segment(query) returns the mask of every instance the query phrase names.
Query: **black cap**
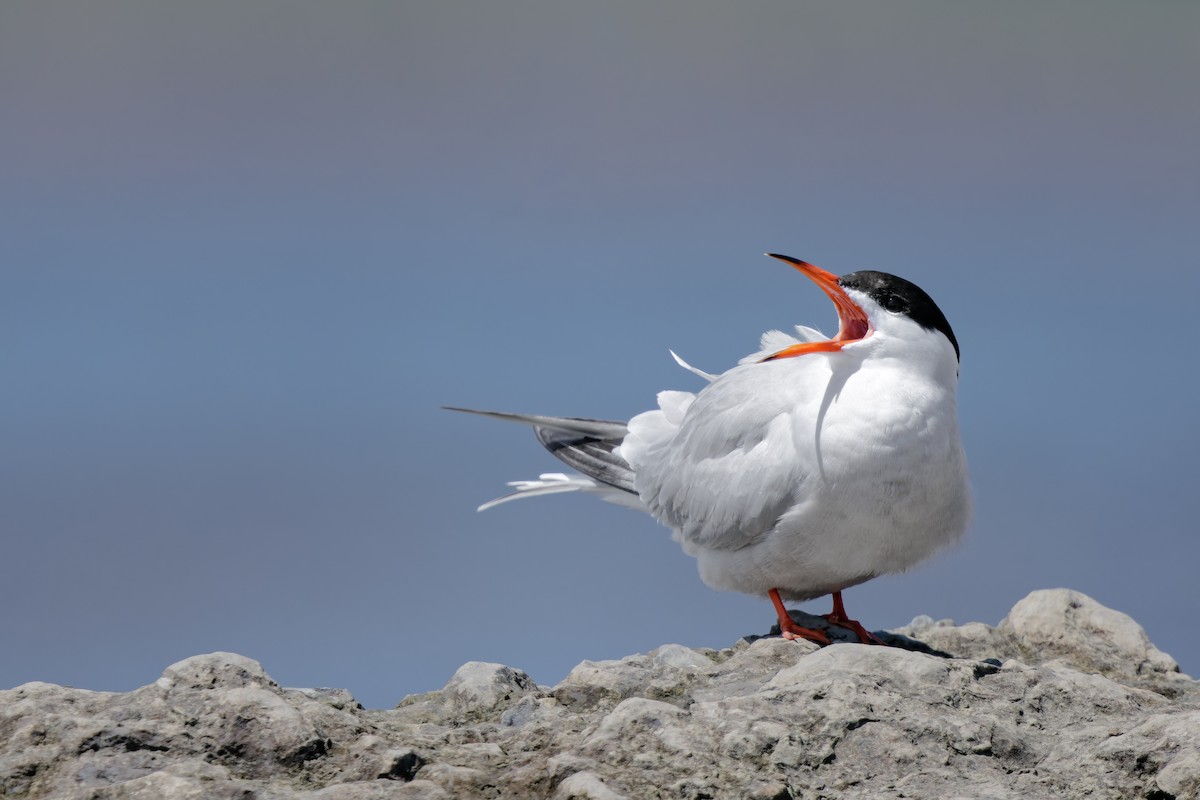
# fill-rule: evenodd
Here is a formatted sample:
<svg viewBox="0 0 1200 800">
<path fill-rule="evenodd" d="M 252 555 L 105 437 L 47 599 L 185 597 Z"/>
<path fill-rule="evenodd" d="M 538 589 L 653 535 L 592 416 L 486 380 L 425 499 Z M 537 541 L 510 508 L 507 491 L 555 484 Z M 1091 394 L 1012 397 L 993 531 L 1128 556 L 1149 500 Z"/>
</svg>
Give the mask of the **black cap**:
<svg viewBox="0 0 1200 800">
<path fill-rule="evenodd" d="M 837 279 L 842 288 L 858 290 L 866 294 L 887 311 L 906 315 L 926 329 L 943 333 L 953 346 L 957 357 L 961 358 L 958 342 L 946 317 L 929 295 L 918 286 L 900 277 L 879 271 L 866 270 L 847 274 Z"/>
</svg>

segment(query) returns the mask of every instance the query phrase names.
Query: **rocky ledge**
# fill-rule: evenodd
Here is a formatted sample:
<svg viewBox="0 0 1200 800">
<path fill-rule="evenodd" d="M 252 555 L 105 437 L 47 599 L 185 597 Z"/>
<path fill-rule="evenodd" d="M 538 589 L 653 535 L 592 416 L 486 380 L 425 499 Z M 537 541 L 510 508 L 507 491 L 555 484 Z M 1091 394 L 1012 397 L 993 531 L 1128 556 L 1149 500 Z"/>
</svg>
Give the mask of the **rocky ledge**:
<svg viewBox="0 0 1200 800">
<path fill-rule="evenodd" d="M 128 693 L 100 693 L 34 682 L 0 693 L 0 797 L 13 798 L 279 799 L 488 798 L 759 798 L 1004 797 L 1195 798 L 1200 791 L 1200 689 L 1169 657 L 1155 648 L 1135 621 L 1075 591 L 1037 591 L 1019 602 L 998 626 L 917 620 L 888 639 L 920 650 L 853 644 L 816 645 L 766 637 L 717 651 L 670 645 L 616 661 L 582 663 L 556 687 L 541 686 L 520 670 L 497 664 L 467 663 L 439 691 L 410 697 L 392 710 L 365 710 L 344 690 L 281 688 L 251 659 L 226 652 L 197 656 L 169 666 L 157 682 Z"/>
</svg>

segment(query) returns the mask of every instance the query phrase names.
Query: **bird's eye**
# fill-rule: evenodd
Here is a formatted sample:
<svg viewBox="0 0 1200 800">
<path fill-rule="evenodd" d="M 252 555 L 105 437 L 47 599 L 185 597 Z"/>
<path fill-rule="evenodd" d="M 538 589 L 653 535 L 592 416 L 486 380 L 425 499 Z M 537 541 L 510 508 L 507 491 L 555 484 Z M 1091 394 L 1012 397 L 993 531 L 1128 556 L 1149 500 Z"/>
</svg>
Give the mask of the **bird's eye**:
<svg viewBox="0 0 1200 800">
<path fill-rule="evenodd" d="M 881 306 L 888 311 L 899 313 L 907 310 L 906 304 L 903 298 L 895 294 L 888 293 L 882 296 L 879 301 Z"/>
</svg>

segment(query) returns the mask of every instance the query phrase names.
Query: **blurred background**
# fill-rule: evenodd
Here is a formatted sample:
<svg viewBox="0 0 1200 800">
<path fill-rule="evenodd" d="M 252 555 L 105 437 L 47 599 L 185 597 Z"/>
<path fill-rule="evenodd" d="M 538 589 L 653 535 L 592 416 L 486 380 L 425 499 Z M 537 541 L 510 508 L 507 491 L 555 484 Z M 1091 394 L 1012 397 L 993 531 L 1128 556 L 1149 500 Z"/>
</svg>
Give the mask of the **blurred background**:
<svg viewBox="0 0 1200 800">
<path fill-rule="evenodd" d="M 773 624 L 767 600 L 710 591 L 664 529 L 647 517 L 582 496 L 558 496 L 474 513 L 510 481 L 561 468 L 518 426 L 440 412 L 440 404 L 622 419 L 652 406 L 657 390 L 701 387 L 668 357 L 670 347 L 701 369 L 720 372 L 756 348 L 761 331 L 803 323 L 835 329 L 834 307 L 810 282 L 760 253 L 782 251 L 836 272 L 883 268 L 919 283 L 946 310 L 962 346 L 960 412 L 976 496 L 976 520 L 964 545 L 907 575 L 878 579 L 846 593 L 847 609 L 872 629 L 904 624 L 917 614 L 995 624 L 1031 589 L 1070 586 L 1135 617 L 1186 672 L 1200 671 L 1194 624 L 1198 596 L 1196 311 L 1200 206 L 1200 5 L 1189 2 L 749 2 L 341 2 L 212 0 L 202 3 L 36 1 L 0 5 L 0 537 L 0 688 L 35 680 L 124 691 L 153 681 L 172 661 L 221 649 L 253 656 L 283 685 L 345 687 L 369 707 L 440 687 L 464 660 L 500 661 L 554 684 L 579 660 L 617 658 L 670 642 L 718 648 Z"/>
</svg>

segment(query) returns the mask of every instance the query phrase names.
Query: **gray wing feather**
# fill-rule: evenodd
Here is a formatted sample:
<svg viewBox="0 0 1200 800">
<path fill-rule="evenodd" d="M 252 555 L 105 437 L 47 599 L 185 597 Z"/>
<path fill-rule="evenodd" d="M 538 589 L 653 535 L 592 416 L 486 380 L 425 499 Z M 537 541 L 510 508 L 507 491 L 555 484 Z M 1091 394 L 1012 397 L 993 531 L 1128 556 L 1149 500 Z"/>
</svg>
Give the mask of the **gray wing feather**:
<svg viewBox="0 0 1200 800">
<path fill-rule="evenodd" d="M 571 432 L 599 439 L 615 439 L 619 442 L 628 432 L 626 423 L 622 422 L 573 417 L 556 417 L 470 409 L 458 407 L 443 406 L 444 409 L 522 423 L 534 426 L 544 427 L 566 432 Z"/>
<path fill-rule="evenodd" d="M 535 426 L 535 434 L 541 444 L 554 456 L 575 469 L 596 480 L 636 495 L 633 481 L 634 472 L 628 463 L 614 452 L 622 440 L 601 439 L 579 435 L 541 426 Z"/>
<path fill-rule="evenodd" d="M 559 417 L 478 410 L 444 406 L 448 410 L 463 412 L 531 425 L 539 442 L 555 457 L 589 477 L 608 485 L 636 495 L 634 487 L 634 472 L 631 466 L 615 452 L 629 431 L 625 422 L 573 417 Z"/>
</svg>

